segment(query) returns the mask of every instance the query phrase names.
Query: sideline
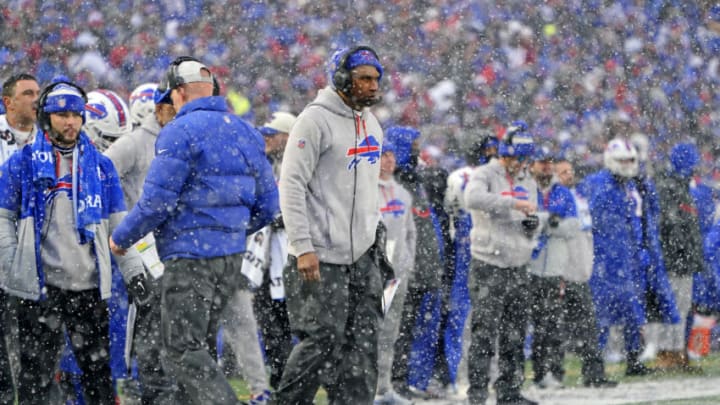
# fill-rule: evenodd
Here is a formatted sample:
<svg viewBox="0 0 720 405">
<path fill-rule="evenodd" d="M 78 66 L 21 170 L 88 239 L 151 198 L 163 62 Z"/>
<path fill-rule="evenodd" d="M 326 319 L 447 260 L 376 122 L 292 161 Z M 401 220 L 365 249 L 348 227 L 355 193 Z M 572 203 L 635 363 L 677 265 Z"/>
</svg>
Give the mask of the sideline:
<svg viewBox="0 0 720 405">
<path fill-rule="evenodd" d="M 720 377 L 707 377 L 700 376 L 687 378 L 671 378 L 655 380 L 622 383 L 614 388 L 604 389 L 579 387 L 548 390 L 542 390 L 532 386 L 522 391 L 528 398 L 538 401 L 542 405 L 612 405 L 633 404 L 645 402 L 664 401 L 720 396 Z M 439 400 L 415 400 L 416 405 L 439 405 L 462 404 L 462 401 Z M 486 405 L 493 405 L 497 404 L 493 392 Z M 467 386 L 461 386 L 460 389 L 462 393 L 467 390 Z"/>
</svg>

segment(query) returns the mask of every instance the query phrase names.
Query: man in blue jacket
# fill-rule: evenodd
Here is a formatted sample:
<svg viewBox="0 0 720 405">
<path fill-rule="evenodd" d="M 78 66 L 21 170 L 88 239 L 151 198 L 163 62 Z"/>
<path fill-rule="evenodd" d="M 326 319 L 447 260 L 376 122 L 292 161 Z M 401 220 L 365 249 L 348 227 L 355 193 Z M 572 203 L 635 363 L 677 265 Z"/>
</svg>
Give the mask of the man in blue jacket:
<svg viewBox="0 0 720 405">
<path fill-rule="evenodd" d="M 162 287 L 161 329 L 165 350 L 162 364 L 177 381 L 183 403 L 212 404 L 233 404 L 239 401 L 211 353 L 220 315 L 235 290 L 242 286 L 241 264 L 247 235 L 270 223 L 279 210 L 277 189 L 270 166 L 263 154 L 264 144 L 260 134 L 249 125 L 228 111 L 224 98 L 213 95 L 213 78 L 207 67 L 194 58 L 180 57 L 171 64 L 166 75 L 167 91 L 177 111 L 176 117 L 161 130 L 155 145 L 156 156 L 149 169 L 140 200 L 112 235 L 110 244 L 114 252 L 121 254 L 150 231 L 154 232 L 158 252 L 165 265 Z"/>
</svg>

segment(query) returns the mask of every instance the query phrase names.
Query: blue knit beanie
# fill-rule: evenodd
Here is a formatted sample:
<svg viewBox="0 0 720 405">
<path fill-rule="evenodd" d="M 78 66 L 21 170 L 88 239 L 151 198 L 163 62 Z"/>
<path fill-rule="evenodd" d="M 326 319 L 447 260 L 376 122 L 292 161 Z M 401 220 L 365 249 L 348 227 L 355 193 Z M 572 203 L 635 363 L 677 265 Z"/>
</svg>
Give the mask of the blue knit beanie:
<svg viewBox="0 0 720 405">
<path fill-rule="evenodd" d="M 700 155 L 695 145 L 691 143 L 679 143 L 674 146 L 670 155 L 670 159 L 673 171 L 683 177 L 688 177 L 692 175 L 694 169 L 700 161 Z"/>
<path fill-rule="evenodd" d="M 385 132 L 385 140 L 393 144 L 395 151 L 396 163 L 399 168 L 406 170 L 410 170 L 412 169 L 409 165 L 412 152 L 412 143 L 420 136 L 420 132 L 418 130 L 411 127 L 390 127 Z"/>
</svg>

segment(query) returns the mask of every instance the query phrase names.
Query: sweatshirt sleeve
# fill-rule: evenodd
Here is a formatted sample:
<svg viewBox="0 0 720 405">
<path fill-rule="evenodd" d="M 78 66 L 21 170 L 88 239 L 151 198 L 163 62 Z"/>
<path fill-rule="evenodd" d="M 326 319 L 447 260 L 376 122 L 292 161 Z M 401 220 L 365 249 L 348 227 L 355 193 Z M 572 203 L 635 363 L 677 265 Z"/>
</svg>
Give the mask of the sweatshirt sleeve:
<svg viewBox="0 0 720 405">
<path fill-rule="evenodd" d="M 0 189 L 4 191 L 0 195 L 0 269 L 11 264 L 17 248 L 18 243 L 17 232 L 17 222 L 20 203 L 21 184 L 19 180 L 19 164 L 15 164 L 19 159 L 20 153 L 17 153 L 0 167 Z"/>
<path fill-rule="evenodd" d="M 299 256 L 305 253 L 314 251 L 310 234 L 307 205 L 308 184 L 312 178 L 320 156 L 322 134 L 317 124 L 310 117 L 301 115 L 292 128 L 283 157 L 279 187 L 280 197 L 280 206 L 291 252 Z"/>
<path fill-rule="evenodd" d="M 492 173 L 489 166 L 484 166 L 474 171 L 466 188 L 464 194 L 465 202 L 468 209 L 485 211 L 494 215 L 502 217 L 510 217 L 514 201 L 512 197 L 501 195 L 500 190 L 491 190 L 491 179 Z"/>
<path fill-rule="evenodd" d="M 145 182 L 140 200 L 120 224 L 112 233 L 112 238 L 117 245 L 124 248 L 128 248 L 150 232 L 166 221 L 169 216 L 176 210 L 181 192 L 190 173 L 191 168 L 190 163 L 191 159 L 190 148 L 185 130 L 175 126 L 171 128 L 166 127 L 170 132 L 159 137 L 156 143 L 156 155 L 151 164 Z"/>
</svg>

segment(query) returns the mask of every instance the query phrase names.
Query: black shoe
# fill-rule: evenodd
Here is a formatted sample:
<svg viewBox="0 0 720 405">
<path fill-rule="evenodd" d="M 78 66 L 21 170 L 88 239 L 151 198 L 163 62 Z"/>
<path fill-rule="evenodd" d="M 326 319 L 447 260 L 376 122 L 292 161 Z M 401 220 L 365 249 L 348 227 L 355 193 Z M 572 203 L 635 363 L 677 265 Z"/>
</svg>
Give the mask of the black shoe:
<svg viewBox="0 0 720 405">
<path fill-rule="evenodd" d="M 604 377 L 600 378 L 594 379 L 584 381 L 584 387 L 607 388 L 613 388 L 619 385 L 617 381 L 610 380 Z"/>
<path fill-rule="evenodd" d="M 497 399 L 497 405 L 539 405 L 539 403 L 535 401 L 526 398 L 519 394 L 516 396 L 506 397 Z"/>
<path fill-rule="evenodd" d="M 629 364 L 624 375 L 629 376 L 644 376 L 653 374 L 655 371 L 654 369 L 646 367 L 644 364 L 637 362 L 639 363 Z"/>
</svg>

